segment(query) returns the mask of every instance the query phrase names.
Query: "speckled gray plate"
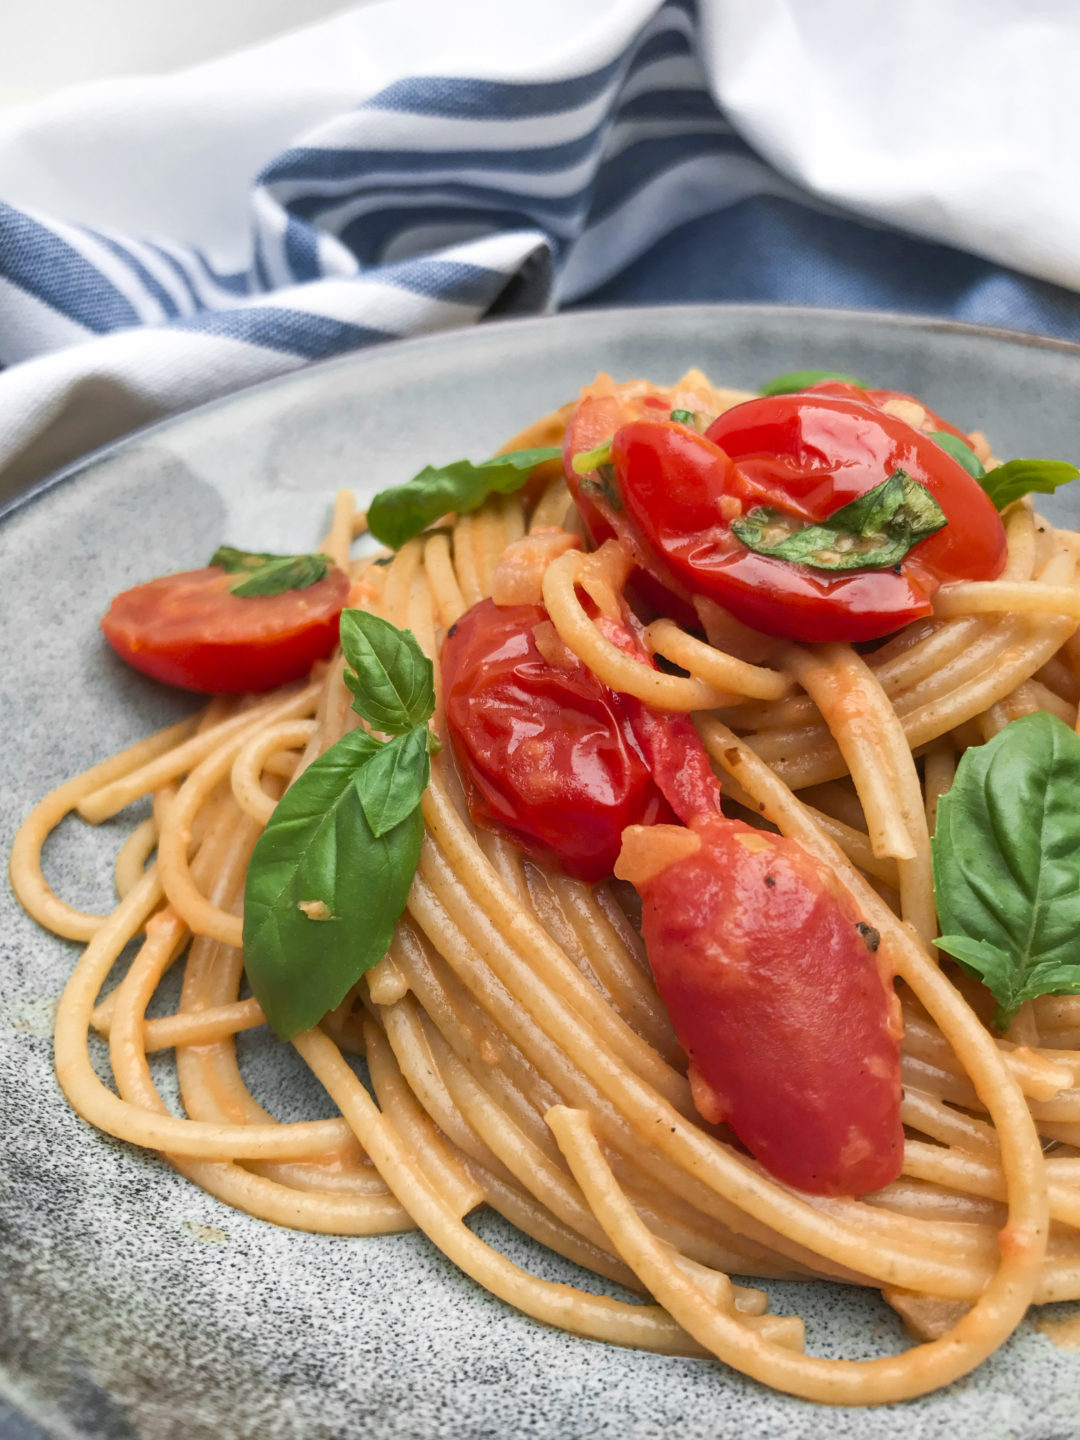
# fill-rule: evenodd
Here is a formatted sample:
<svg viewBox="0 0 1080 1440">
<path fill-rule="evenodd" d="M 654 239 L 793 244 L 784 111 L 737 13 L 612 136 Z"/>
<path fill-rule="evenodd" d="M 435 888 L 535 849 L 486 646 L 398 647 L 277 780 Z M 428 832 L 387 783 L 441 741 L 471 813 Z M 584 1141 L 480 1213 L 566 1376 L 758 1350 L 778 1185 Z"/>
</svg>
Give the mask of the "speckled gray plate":
<svg viewBox="0 0 1080 1440">
<path fill-rule="evenodd" d="M 51 1017 L 77 948 L 40 932 L 4 895 L 0 968 L 0 1434 L 195 1440 L 199 1437 L 413 1437 L 417 1439 L 706 1440 L 721 1436 L 1060 1440 L 1080 1434 L 1080 1354 L 1063 1353 L 1028 1325 L 976 1375 L 914 1404 L 870 1411 L 829 1411 L 771 1393 L 713 1364 L 633 1353 L 571 1338 L 534 1323 L 480 1292 L 417 1235 L 348 1240 L 278 1230 L 225 1207 L 176 1176 L 162 1161 L 93 1132 L 68 1110 L 51 1075 Z M 30 803 L 63 778 L 183 711 L 186 701 L 128 671 L 100 642 L 96 623 L 114 592 L 157 573 L 199 565 L 221 540 L 256 548 L 301 548 L 318 540 L 335 486 L 369 490 L 405 479 L 427 461 L 483 455 L 529 420 L 562 402 L 598 369 L 670 380 L 694 363 L 722 382 L 748 386 L 803 365 L 832 366 L 920 396 L 948 417 L 989 432 L 1001 454 L 1080 456 L 1080 347 L 934 321 L 746 306 L 596 312 L 488 327 L 371 351 L 304 372 L 136 435 L 37 489 L 0 524 L 0 586 L 5 608 L 0 779 L 4 851 Z M 835 1287 L 771 1286 L 774 1310 L 805 1313 L 812 1350 L 867 1358 L 901 1346 L 900 1327 L 878 1297 Z M 48 869 L 67 898 L 89 909 L 105 904 L 119 825 L 91 833 L 70 825 L 49 845 Z M 327 1113 L 325 1098 L 284 1046 L 258 1034 L 242 1040 L 243 1063 L 266 1102 L 282 1119 Z M 482 1233 L 546 1276 L 573 1279 L 573 1270 L 483 1217 Z M 163 1061 L 157 1076 L 168 1094 L 172 1075 Z"/>
</svg>

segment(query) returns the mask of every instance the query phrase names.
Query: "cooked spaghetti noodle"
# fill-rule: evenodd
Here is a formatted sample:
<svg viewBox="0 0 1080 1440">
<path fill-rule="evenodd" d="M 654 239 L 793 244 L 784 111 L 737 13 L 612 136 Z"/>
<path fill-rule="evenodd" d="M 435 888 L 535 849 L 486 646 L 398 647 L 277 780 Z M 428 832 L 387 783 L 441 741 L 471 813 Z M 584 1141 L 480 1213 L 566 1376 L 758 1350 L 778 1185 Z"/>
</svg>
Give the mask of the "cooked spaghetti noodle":
<svg viewBox="0 0 1080 1440">
<path fill-rule="evenodd" d="M 1080 1297 L 1080 995 L 1029 1001 L 1003 1039 L 987 1029 L 978 985 L 937 962 L 928 841 L 960 752 L 1032 709 L 1048 709 L 1075 725 L 1080 683 L 1080 590 L 1075 583 L 1080 537 L 1054 530 L 1021 501 L 1007 513 L 1009 560 L 1001 580 L 943 588 L 932 620 L 916 622 L 866 658 L 847 645 L 785 646 L 764 665 L 739 629 L 701 608 L 710 644 L 663 620 L 646 630 L 647 643 L 686 674 L 650 669 L 609 644 L 579 599 L 618 605 L 626 567 L 572 550 L 550 562 L 543 579 L 544 602 L 560 640 L 606 684 L 664 709 L 693 712 L 729 799 L 828 862 L 878 932 L 902 983 L 905 1159 L 902 1178 L 862 1201 L 801 1195 L 699 1125 L 678 1044 L 617 891 L 546 873 L 500 837 L 471 826 L 448 745 L 433 764 L 420 863 L 390 950 L 334 1013 L 292 1042 L 340 1110 L 334 1118 L 278 1124 L 242 1081 L 233 1037 L 264 1022 L 256 1000 L 242 998 L 241 910 L 246 860 L 288 782 L 355 723 L 339 654 L 303 684 L 253 701 L 226 699 L 70 780 L 39 804 L 20 830 L 11 859 L 11 878 L 23 906 L 52 932 L 88 943 L 58 1007 L 55 1069 L 76 1111 L 106 1133 L 159 1151 L 182 1173 L 225 1202 L 285 1227 L 357 1236 L 420 1227 L 468 1276 L 529 1315 L 588 1337 L 678 1354 L 711 1354 L 768 1385 L 823 1403 L 882 1403 L 920 1395 L 969 1371 L 1004 1341 L 1031 1304 Z M 353 601 L 410 630 L 435 660 L 443 631 L 491 590 L 502 551 L 530 529 L 565 521 L 570 498 L 556 475 L 538 497 L 505 496 L 407 543 L 386 563 L 352 562 Z M 799 1318 L 767 1314 L 767 1295 L 731 1276 L 823 1278 L 880 1288 L 921 1340 L 901 1356 L 861 1362 L 807 1357 Z M 40 869 L 46 836 L 72 810 L 96 824 L 146 795 L 154 804 L 116 859 L 117 906 L 107 917 L 77 912 L 53 894 Z M 535 1278 L 477 1238 L 463 1218 L 485 1202 L 543 1245 L 652 1301 L 625 1302 Z M 171 1115 L 154 1084 L 147 1055 L 174 1048 L 184 1115 Z M 364 518 L 341 496 L 324 549 L 343 567 Z M 185 975 L 176 1014 L 147 1018 L 157 984 L 182 955 Z M 513 447 L 560 443 L 567 409 L 534 424 Z M 117 1093 L 97 1078 L 88 1049 L 91 1030 L 107 1037 Z M 704 393 L 715 414 L 744 396 L 712 390 L 693 372 L 669 397 Z M 144 938 L 122 982 L 99 998 L 116 958 L 135 936 Z M 365 1054 L 375 1099 L 359 1081 L 342 1051 Z"/>
</svg>

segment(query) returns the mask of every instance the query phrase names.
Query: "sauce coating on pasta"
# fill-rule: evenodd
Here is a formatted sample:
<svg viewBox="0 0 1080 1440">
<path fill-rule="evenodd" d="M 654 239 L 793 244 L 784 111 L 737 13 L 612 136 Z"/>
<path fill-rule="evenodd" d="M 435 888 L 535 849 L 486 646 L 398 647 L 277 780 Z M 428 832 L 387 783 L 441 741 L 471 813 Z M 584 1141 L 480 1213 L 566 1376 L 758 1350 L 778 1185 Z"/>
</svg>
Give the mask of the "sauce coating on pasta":
<svg viewBox="0 0 1080 1440">
<path fill-rule="evenodd" d="M 1064 755 L 1067 802 L 1079 782 L 1078 537 L 1037 518 L 1024 494 L 1076 474 L 1069 465 L 1023 460 L 994 471 L 1009 554 L 1001 579 L 953 582 L 930 595 L 935 615 L 871 649 L 840 641 L 804 648 L 747 627 L 664 565 L 624 503 L 648 488 L 611 460 L 617 431 L 645 426 L 716 460 L 704 432 L 753 396 L 716 389 L 697 371 L 670 387 L 607 380 L 517 437 L 514 462 L 453 462 L 394 491 L 395 553 L 349 558 L 364 523 L 344 491 L 318 556 L 230 555 L 258 588 L 305 580 L 328 558 L 352 581 L 337 652 L 302 682 L 262 696 L 217 696 L 200 715 L 100 762 L 35 805 L 12 847 L 11 881 L 26 910 L 55 933 L 88 943 L 58 1005 L 55 1073 L 74 1110 L 107 1134 L 159 1151 L 221 1201 L 286 1227 L 357 1236 L 419 1227 L 471 1279 L 530 1316 L 590 1338 L 679 1355 L 708 1353 L 760 1382 L 821 1404 L 880 1404 L 914 1398 L 970 1372 L 1014 1331 L 1031 1303 L 1080 1298 L 1080 1192 L 1071 1151 L 1080 1146 L 1080 993 L 1033 994 L 1021 973 L 997 1028 L 980 982 L 937 955 L 930 845 L 964 833 L 961 793 L 998 815 L 1001 799 L 984 784 L 999 740 L 1032 786 Z M 823 510 L 750 525 L 747 551 L 792 566 L 899 549 L 901 572 L 942 533 L 928 487 L 892 476 L 855 499 L 843 525 Z M 768 1314 L 768 1295 L 745 1276 L 836 1280 L 878 1288 L 922 1342 L 902 1354 L 858 1361 L 806 1355 L 799 1316 Z M 41 867 L 46 836 L 73 810 L 95 825 L 143 799 L 147 812 L 116 857 L 116 910 L 85 914 L 54 894 Z M 338 1111 L 274 1122 L 237 1064 L 236 1033 L 263 1027 L 267 1063 L 288 1039 Z M 643 1304 L 540 1278 L 491 1248 L 465 1218 L 482 1203 L 570 1261 L 652 1297 Z M 908 396 L 830 381 L 816 400 L 850 401 L 940 440 L 975 474 L 990 452 Z M 181 1105 L 171 1110 L 147 1054 L 175 1048 Z M 488 772 L 469 823 L 452 746 L 469 785 L 470 752 Z M 1057 888 L 1053 920 L 1067 934 L 1079 882 Z M 153 990 L 175 961 L 186 969 L 176 1006 Z M 546 464 L 563 443 L 580 510 Z M 902 997 L 906 1087 L 898 1114 L 897 995 Z M 590 811 L 583 827 L 563 799 L 566 774 Z M 103 1080 L 91 1033 L 107 1038 L 115 1085 Z M 1052 843 L 1047 861 L 1057 880 L 1076 847 Z M 628 885 L 603 880 L 614 864 L 640 891 L 640 933 Z M 993 894 L 1019 909 L 1022 887 L 1006 875 Z M 344 1052 L 366 1055 L 373 1097 Z M 582 525 L 611 546 L 578 550 Z M 1011 812 L 1026 837 L 1036 805 Z M 516 495 L 499 488 L 539 466 Z M 573 458 L 600 449 L 580 476 Z"/>
</svg>

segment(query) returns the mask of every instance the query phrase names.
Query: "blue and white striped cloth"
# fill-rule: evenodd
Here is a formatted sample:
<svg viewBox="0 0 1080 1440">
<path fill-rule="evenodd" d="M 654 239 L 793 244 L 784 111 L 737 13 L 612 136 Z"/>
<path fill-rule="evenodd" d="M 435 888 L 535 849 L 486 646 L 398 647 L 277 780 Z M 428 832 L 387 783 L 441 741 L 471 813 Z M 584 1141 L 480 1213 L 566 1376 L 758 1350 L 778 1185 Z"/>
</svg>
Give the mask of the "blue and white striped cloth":
<svg viewBox="0 0 1080 1440">
<path fill-rule="evenodd" d="M 911 0 L 884 40 L 859 0 L 547 0 L 545 4 L 397 0 L 344 15 L 240 55 L 166 79 L 115 81 L 0 117 L 0 495 L 134 425 L 329 356 L 399 337 L 475 323 L 486 316 L 631 301 L 768 300 L 910 309 L 1080 338 L 1080 123 L 1066 103 L 1080 17 L 1050 0 L 1030 0 L 1021 18 L 1006 0 Z"/>
</svg>

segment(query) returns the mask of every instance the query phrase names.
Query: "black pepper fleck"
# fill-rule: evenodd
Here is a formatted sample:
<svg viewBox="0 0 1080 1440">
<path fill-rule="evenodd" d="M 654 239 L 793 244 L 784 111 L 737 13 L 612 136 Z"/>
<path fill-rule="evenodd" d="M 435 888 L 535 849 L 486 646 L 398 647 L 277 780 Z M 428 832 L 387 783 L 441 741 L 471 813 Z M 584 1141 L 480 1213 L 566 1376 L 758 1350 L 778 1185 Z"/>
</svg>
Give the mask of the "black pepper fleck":
<svg viewBox="0 0 1080 1440">
<path fill-rule="evenodd" d="M 856 922 L 856 929 L 862 936 L 868 948 L 871 952 L 875 952 L 879 948 L 880 940 L 880 934 L 876 929 L 865 922 Z"/>
</svg>

